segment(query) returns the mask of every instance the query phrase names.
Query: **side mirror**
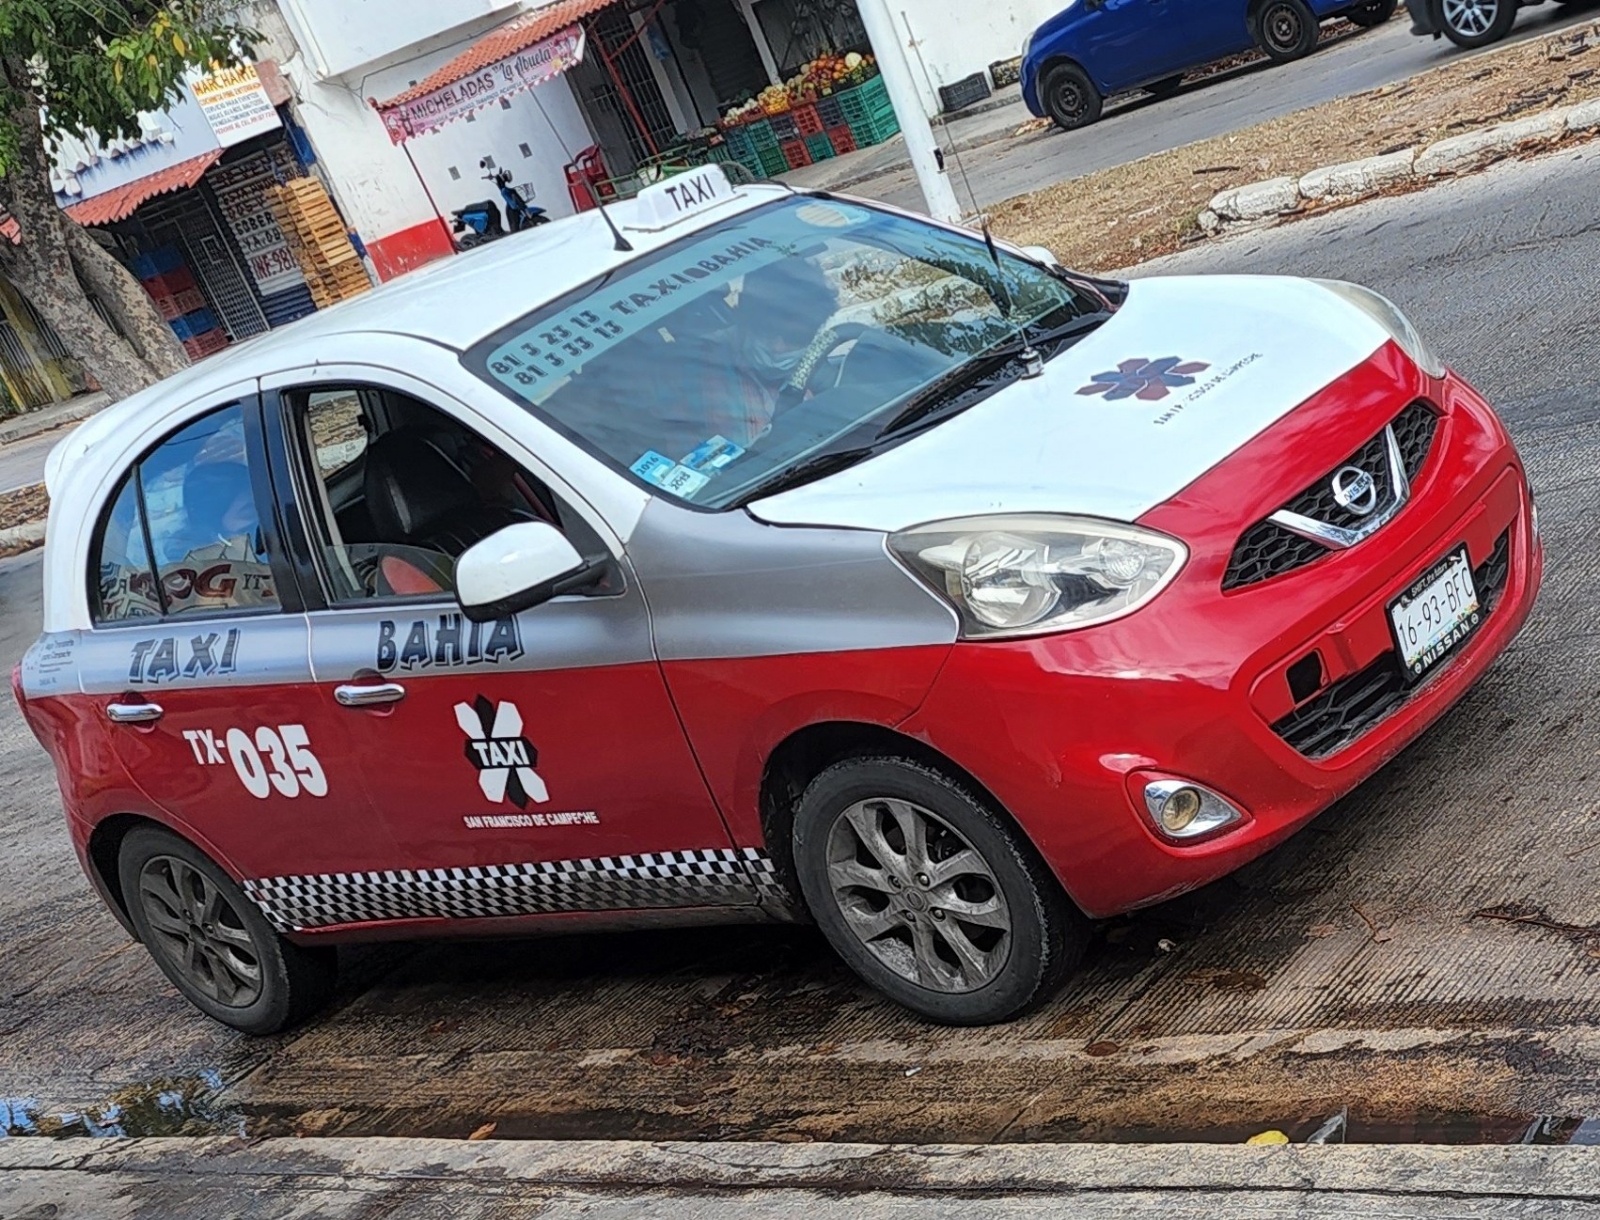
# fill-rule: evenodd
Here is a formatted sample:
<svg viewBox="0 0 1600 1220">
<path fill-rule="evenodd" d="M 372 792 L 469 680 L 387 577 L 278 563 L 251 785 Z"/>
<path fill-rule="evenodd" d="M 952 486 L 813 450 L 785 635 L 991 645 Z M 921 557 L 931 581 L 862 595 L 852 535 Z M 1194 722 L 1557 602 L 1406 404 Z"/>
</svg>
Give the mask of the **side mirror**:
<svg viewBox="0 0 1600 1220">
<path fill-rule="evenodd" d="M 1034 245 L 1022 247 L 1022 252 L 1030 258 L 1049 267 L 1060 267 L 1061 265 L 1054 253 L 1046 247 Z"/>
<path fill-rule="evenodd" d="M 586 571 L 586 561 L 561 531 L 544 522 L 525 522 L 507 526 L 465 550 L 456 565 L 456 595 L 468 620 L 480 622 L 498 619 L 545 602 L 575 584 L 571 579 Z"/>
</svg>

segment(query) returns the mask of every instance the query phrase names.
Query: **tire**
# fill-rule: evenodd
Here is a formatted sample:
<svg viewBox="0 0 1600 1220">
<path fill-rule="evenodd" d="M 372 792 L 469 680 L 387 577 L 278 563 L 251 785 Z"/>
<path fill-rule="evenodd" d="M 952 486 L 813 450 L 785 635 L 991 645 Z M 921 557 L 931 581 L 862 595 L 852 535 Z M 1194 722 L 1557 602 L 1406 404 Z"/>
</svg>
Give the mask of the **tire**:
<svg viewBox="0 0 1600 1220">
<path fill-rule="evenodd" d="M 1440 0 L 1440 25 L 1447 38 L 1460 47 L 1474 49 L 1489 45 L 1504 38 L 1514 24 L 1519 0 Z"/>
<path fill-rule="evenodd" d="M 267 1035 L 290 1027 L 320 1009 L 332 994 L 337 972 L 335 949 L 298 947 L 279 935 L 227 874 L 195 846 L 165 829 L 145 827 L 130 831 L 120 848 L 119 876 L 132 924 L 155 963 L 187 999 L 211 1018 L 248 1034 Z M 186 944 L 205 946 L 186 963 Z M 235 970 L 218 968 L 225 959 Z"/>
<path fill-rule="evenodd" d="M 1147 92 L 1160 100 L 1175 95 L 1184 78 L 1181 73 L 1153 82 L 1145 87 Z"/>
<path fill-rule="evenodd" d="M 1254 21 L 1254 33 L 1259 48 L 1274 62 L 1283 63 L 1302 58 L 1316 49 L 1321 24 L 1304 0 L 1267 0 L 1259 8 Z"/>
<path fill-rule="evenodd" d="M 799 883 L 812 915 L 835 951 L 860 977 L 893 1000 L 932 1022 L 948 1025 L 987 1025 L 1011 1020 L 1047 999 L 1082 958 L 1089 926 L 1011 823 L 958 783 L 926 765 L 895 757 L 869 757 L 838 762 L 815 777 L 801 797 L 792 834 Z M 934 870 L 959 860 L 967 863 L 943 879 Z"/>
<path fill-rule="evenodd" d="M 1392 18 L 1398 6 L 1398 0 L 1373 0 L 1350 11 L 1347 15 L 1350 21 L 1359 27 L 1368 29 L 1382 26 Z"/>
<path fill-rule="evenodd" d="M 1063 130 L 1071 130 L 1088 125 L 1098 120 L 1103 110 L 1104 98 L 1083 70 L 1074 64 L 1062 64 L 1051 69 L 1045 75 L 1040 99 L 1049 117 Z"/>
</svg>

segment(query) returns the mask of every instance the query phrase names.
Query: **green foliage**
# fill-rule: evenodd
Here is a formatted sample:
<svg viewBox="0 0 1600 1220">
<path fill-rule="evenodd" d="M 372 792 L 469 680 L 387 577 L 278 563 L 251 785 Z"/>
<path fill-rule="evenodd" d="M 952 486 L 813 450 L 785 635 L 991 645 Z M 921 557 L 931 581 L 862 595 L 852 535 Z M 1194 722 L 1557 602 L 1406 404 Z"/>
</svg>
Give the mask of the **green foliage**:
<svg viewBox="0 0 1600 1220">
<path fill-rule="evenodd" d="M 0 91 L 0 173 L 15 164 L 20 133 L 13 118 L 22 107 L 42 102 L 46 137 L 95 133 L 107 139 L 137 135 L 139 112 L 160 110 L 178 97 L 188 68 L 233 65 L 248 53 L 257 36 L 239 24 L 214 0 L 0 0 L 0 52 L 4 70 Z"/>
</svg>

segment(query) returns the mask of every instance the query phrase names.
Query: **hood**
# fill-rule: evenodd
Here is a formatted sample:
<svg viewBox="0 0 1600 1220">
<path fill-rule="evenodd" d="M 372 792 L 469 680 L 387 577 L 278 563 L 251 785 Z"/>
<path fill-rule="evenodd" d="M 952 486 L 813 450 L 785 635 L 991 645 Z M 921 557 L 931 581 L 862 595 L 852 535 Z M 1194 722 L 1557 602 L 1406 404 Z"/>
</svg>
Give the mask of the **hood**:
<svg viewBox="0 0 1600 1220">
<path fill-rule="evenodd" d="M 1041 378 L 1015 381 L 976 406 L 905 443 L 829 477 L 750 504 L 749 512 L 770 523 L 893 531 L 933 520 L 996 513 L 1027 512 L 1072 513 L 1132 522 L 1184 488 L 1320 390 L 1372 356 L 1391 336 L 1366 314 L 1312 281 L 1277 277 L 1161 277 L 1133 282 L 1123 308 L 1090 336 L 1049 361 Z"/>
</svg>

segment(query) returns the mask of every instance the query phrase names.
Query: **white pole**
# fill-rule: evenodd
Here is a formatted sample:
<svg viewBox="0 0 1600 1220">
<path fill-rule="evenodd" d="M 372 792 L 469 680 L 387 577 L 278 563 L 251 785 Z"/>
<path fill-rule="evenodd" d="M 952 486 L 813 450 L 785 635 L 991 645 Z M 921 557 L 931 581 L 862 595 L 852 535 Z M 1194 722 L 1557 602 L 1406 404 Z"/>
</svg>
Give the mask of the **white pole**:
<svg viewBox="0 0 1600 1220">
<path fill-rule="evenodd" d="M 958 221 L 962 214 L 949 178 L 943 169 L 923 103 L 911 72 L 905 43 L 899 34 L 887 0 L 858 0 L 857 7 L 868 35 L 903 135 L 929 214 L 937 220 Z"/>
</svg>

